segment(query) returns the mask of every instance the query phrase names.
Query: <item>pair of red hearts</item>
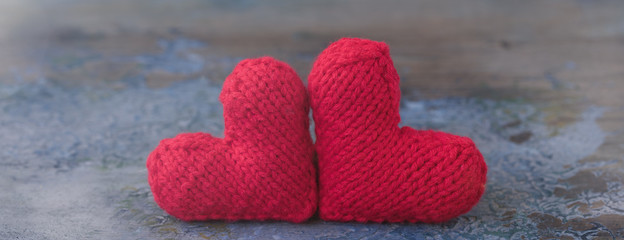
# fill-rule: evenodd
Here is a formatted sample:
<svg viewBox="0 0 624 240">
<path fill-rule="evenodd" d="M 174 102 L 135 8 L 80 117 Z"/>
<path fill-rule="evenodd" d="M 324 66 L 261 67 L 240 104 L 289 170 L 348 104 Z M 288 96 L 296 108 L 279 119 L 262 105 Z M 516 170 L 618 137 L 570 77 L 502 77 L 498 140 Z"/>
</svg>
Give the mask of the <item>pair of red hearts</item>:
<svg viewBox="0 0 624 240">
<path fill-rule="evenodd" d="M 168 213 L 182 220 L 279 220 L 302 222 L 310 218 L 318 208 L 321 219 L 334 221 L 385 222 L 443 222 L 467 212 L 478 202 L 485 189 L 487 167 L 481 154 L 469 138 L 433 131 L 418 131 L 408 127 L 399 128 L 399 77 L 394 67 L 386 44 L 362 39 L 341 39 L 331 45 L 319 55 L 309 76 L 308 94 L 299 77 L 287 64 L 268 57 L 245 60 L 238 64 L 224 84 L 220 99 L 224 107 L 225 132 L 223 140 L 206 133 L 185 133 L 170 139 L 164 139 L 147 159 L 148 178 L 156 203 Z M 317 141 L 313 144 L 309 131 L 308 115 L 310 103 L 313 111 Z M 315 151 L 318 155 L 318 171 L 315 159 Z"/>
</svg>

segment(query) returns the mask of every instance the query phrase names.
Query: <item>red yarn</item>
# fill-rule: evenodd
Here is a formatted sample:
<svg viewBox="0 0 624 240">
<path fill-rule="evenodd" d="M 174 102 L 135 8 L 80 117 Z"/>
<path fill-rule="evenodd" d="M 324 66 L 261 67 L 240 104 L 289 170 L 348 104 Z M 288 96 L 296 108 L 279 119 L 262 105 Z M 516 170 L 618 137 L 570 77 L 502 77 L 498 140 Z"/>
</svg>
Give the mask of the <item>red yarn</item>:
<svg viewBox="0 0 624 240">
<path fill-rule="evenodd" d="M 224 107 L 225 138 L 221 140 L 206 133 L 183 133 L 171 139 L 163 139 L 147 160 L 148 180 L 156 202 L 160 207 L 173 216 L 186 221 L 214 219 L 235 220 L 283 220 L 295 222 L 305 221 L 315 213 L 317 204 L 316 170 L 313 164 L 314 150 L 309 131 L 309 99 L 301 80 L 288 65 L 268 57 L 241 61 L 225 81 L 220 99 Z"/>
<path fill-rule="evenodd" d="M 399 128 L 399 104 L 400 98 L 399 77 L 394 67 L 386 44 L 362 39 L 341 39 L 331 45 L 318 56 L 309 78 L 309 88 L 317 138 L 316 149 L 319 160 L 319 211 L 322 219 L 338 221 L 381 222 L 442 222 L 468 212 L 479 200 L 485 189 L 487 167 L 482 156 L 472 141 L 468 138 L 435 131 L 418 131 L 408 127 Z"/>
</svg>

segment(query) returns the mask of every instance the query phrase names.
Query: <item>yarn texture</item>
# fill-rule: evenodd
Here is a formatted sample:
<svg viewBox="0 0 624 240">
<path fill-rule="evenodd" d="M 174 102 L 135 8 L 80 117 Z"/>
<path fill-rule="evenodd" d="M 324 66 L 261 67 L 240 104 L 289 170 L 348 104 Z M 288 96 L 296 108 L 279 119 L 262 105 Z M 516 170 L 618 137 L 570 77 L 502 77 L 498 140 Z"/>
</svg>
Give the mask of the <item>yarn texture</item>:
<svg viewBox="0 0 624 240">
<path fill-rule="evenodd" d="M 400 95 L 399 78 L 389 54 L 389 48 L 385 43 L 355 38 L 346 38 L 333 43 L 319 55 L 309 76 L 308 86 L 315 125 L 319 172 L 319 211 L 321 219 L 333 221 L 383 222 L 443 222 L 467 212 L 478 202 L 485 189 L 487 167 L 481 154 L 469 138 L 430 130 L 420 131 L 407 127 L 398 128 L 400 120 L 399 111 Z"/>
<path fill-rule="evenodd" d="M 186 221 L 215 219 L 230 220 L 282 220 L 301 223 L 311 217 L 317 209 L 317 194 L 316 169 L 313 163 L 314 149 L 309 130 L 309 100 L 304 85 L 293 69 L 286 64 L 269 57 L 249 59 L 239 63 L 225 81 L 220 97 L 224 110 L 224 139 L 216 138 L 207 133 L 184 133 L 170 139 L 164 139 L 147 158 L 148 180 L 156 203 L 169 214 Z"/>
</svg>

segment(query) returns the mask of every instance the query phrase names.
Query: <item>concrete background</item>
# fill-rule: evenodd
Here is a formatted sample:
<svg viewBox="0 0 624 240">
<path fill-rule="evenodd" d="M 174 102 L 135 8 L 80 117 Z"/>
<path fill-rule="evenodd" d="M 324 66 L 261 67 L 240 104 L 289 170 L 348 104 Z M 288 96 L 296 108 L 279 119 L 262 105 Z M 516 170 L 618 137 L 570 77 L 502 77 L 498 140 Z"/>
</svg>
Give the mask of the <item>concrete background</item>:
<svg viewBox="0 0 624 240">
<path fill-rule="evenodd" d="M 7 0 L 0 2 L 0 212 L 0 239 L 424 239 L 539 239 L 624 238 L 624 23 L 624 1 L 606 0 L 499 1 L 493 0 L 467 1 L 231 1 L 183 0 L 177 1 Z M 154 204 L 146 179 L 145 158 L 160 140 L 180 133 L 201 131 L 222 135 L 222 108 L 217 99 L 223 80 L 240 59 L 269 55 L 290 63 L 305 81 L 314 58 L 327 45 L 343 36 L 362 37 L 387 42 L 402 80 L 402 125 L 425 129 L 438 129 L 473 138 L 483 153 L 489 166 L 487 190 L 480 203 L 470 213 L 443 224 L 368 224 L 324 222 L 315 218 L 303 225 L 280 222 L 228 222 L 216 221 L 185 223 L 170 217 Z"/>
</svg>

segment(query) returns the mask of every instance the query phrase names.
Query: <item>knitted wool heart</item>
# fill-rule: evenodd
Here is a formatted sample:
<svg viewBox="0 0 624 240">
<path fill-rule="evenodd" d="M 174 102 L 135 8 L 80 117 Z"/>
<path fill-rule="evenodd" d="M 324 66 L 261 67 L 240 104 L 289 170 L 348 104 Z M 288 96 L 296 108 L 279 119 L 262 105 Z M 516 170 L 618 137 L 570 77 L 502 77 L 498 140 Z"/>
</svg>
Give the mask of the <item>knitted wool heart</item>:
<svg viewBox="0 0 624 240">
<path fill-rule="evenodd" d="M 399 128 L 399 104 L 400 100 L 399 77 L 394 67 L 386 44 L 362 39 L 341 39 L 331 45 L 318 56 L 309 78 L 309 88 L 317 138 L 316 147 L 319 160 L 319 211 L 322 219 L 338 221 L 383 222 L 442 222 L 468 212 L 479 200 L 484 191 L 487 168 L 483 158 L 473 142 L 468 138 L 435 131 L 418 131 L 408 127 Z"/>
<path fill-rule="evenodd" d="M 156 202 L 160 207 L 173 216 L 186 221 L 214 219 L 235 220 L 281 220 L 301 222 L 312 216 L 316 210 L 317 203 L 316 170 L 313 163 L 314 151 L 309 131 L 309 99 L 301 80 L 288 65 L 268 57 L 241 61 L 225 81 L 220 99 L 224 107 L 224 139 L 216 138 L 206 133 L 183 133 L 171 139 L 163 139 L 147 160 L 148 180 Z"/>
</svg>

